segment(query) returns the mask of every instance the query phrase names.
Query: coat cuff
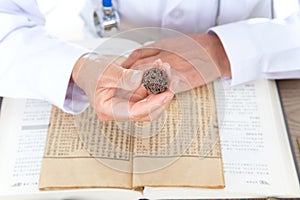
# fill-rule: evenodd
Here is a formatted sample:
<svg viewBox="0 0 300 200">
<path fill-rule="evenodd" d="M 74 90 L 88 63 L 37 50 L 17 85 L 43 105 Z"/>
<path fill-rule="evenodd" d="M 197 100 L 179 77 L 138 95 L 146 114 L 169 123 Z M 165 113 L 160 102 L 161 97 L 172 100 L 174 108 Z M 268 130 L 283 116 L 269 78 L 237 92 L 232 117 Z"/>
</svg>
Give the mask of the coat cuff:
<svg viewBox="0 0 300 200">
<path fill-rule="evenodd" d="M 71 76 L 73 68 L 76 62 L 82 55 L 89 50 L 82 48 L 79 46 L 67 43 L 63 43 L 62 46 L 61 51 L 68 52 L 68 54 L 59 51 L 58 54 L 63 55 L 63 58 L 59 59 L 63 62 L 59 64 L 66 67 L 64 73 L 61 73 L 61 80 L 60 82 L 61 86 L 58 85 L 57 88 L 61 88 L 59 93 L 58 98 L 53 98 L 52 103 L 61 109 L 65 112 L 73 114 L 77 114 L 83 111 L 88 107 L 89 103 L 87 98 L 83 90 L 76 85 L 72 80 L 71 82 Z M 59 55 L 56 56 L 59 57 Z"/>
<path fill-rule="evenodd" d="M 264 60 L 262 54 L 263 56 L 263 49 L 256 45 L 259 44 L 263 44 L 262 41 L 257 41 L 259 38 L 254 35 L 260 34 L 254 31 L 253 26 L 251 26 L 251 22 L 253 24 L 265 19 L 256 19 L 252 20 L 244 21 L 219 26 L 209 29 L 209 33 L 213 33 L 217 34 L 221 41 L 223 45 L 229 60 L 231 68 L 231 72 L 232 76 L 231 85 L 236 85 L 254 80 L 262 76 L 263 68 L 264 68 L 263 64 Z"/>
</svg>

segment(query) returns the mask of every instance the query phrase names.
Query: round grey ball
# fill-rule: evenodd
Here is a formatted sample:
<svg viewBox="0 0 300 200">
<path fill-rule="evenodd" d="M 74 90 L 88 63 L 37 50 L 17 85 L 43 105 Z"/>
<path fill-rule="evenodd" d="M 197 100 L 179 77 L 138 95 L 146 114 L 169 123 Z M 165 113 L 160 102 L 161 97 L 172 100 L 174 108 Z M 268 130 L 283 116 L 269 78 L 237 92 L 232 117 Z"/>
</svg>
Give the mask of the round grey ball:
<svg viewBox="0 0 300 200">
<path fill-rule="evenodd" d="M 150 93 L 157 94 L 164 92 L 167 89 L 168 85 L 168 77 L 165 71 L 161 69 L 157 68 L 152 68 L 145 71 L 143 76 L 142 83 L 143 85 Z"/>
</svg>

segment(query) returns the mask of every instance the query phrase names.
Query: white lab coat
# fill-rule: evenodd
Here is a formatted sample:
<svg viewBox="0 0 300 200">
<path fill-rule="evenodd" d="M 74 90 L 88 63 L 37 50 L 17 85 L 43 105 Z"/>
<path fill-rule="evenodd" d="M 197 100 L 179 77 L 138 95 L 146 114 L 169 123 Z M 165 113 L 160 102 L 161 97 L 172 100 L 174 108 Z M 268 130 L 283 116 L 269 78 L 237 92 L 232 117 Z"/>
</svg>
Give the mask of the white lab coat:
<svg viewBox="0 0 300 200">
<path fill-rule="evenodd" d="M 268 19 L 271 14 L 270 0 L 221 0 L 219 20 L 220 26 L 215 27 L 218 4 L 216 0 L 154 0 L 150 1 L 144 0 L 120 0 L 113 3 L 121 15 L 121 22 L 129 27 L 153 26 L 170 28 L 187 33 L 205 32 L 209 31 L 217 34 L 221 40 L 230 61 L 232 73 L 232 84 L 238 84 L 253 80 L 261 77 L 273 79 L 290 78 L 300 78 L 300 16 L 298 0 L 274 0 L 274 14 L 277 19 L 273 20 Z M 33 98 L 44 99 L 68 112 L 78 112 L 86 107 L 87 101 L 82 93 L 70 95 L 72 88 L 68 83 L 74 63 L 87 50 L 60 40 L 48 34 L 45 30 L 44 25 L 45 21 L 34 0 L 0 0 L 0 63 L 0 96 Z M 76 99 L 83 106 L 75 109 L 70 106 Z"/>
</svg>

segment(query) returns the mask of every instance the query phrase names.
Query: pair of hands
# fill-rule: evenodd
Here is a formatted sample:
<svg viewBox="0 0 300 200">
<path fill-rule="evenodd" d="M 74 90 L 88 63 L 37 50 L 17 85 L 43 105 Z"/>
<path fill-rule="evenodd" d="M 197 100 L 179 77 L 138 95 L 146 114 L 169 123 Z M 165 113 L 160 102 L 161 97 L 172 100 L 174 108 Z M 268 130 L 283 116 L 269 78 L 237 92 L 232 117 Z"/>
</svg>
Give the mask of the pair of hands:
<svg viewBox="0 0 300 200">
<path fill-rule="evenodd" d="M 93 54 L 87 54 L 81 57 L 76 63 L 72 73 L 72 80 L 86 93 L 100 120 L 106 121 L 111 120 L 123 121 L 123 120 L 146 121 L 151 121 L 157 119 L 169 105 L 175 93 L 185 91 L 210 82 L 221 76 L 230 76 L 230 69 L 229 62 L 223 47 L 220 41 L 216 35 L 202 34 L 196 34 L 183 37 L 165 39 L 136 50 L 124 61 L 116 60 L 115 58 Z M 164 67 L 168 73 L 169 79 L 169 86 L 167 91 L 156 95 L 148 93 L 141 83 L 144 70 L 150 67 Z M 170 65 L 157 62 L 158 59 Z"/>
</svg>

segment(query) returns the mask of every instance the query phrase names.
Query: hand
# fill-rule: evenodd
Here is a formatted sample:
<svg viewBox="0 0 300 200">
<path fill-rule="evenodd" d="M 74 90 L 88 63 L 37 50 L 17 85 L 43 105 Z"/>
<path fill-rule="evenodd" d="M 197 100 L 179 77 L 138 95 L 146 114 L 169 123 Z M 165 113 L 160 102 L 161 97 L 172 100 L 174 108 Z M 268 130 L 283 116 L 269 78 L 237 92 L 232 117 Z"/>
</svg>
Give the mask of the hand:
<svg viewBox="0 0 300 200">
<path fill-rule="evenodd" d="M 116 58 L 105 56 L 100 56 L 96 54 L 86 54 L 79 59 L 75 65 L 72 74 L 72 79 L 86 94 L 91 104 L 94 108 L 100 120 L 106 121 L 111 120 L 121 121 L 125 120 L 146 121 L 150 121 L 158 118 L 173 98 L 173 93 L 166 91 L 157 95 L 153 95 L 146 93 L 141 84 L 143 73 L 141 70 L 125 69 L 116 63 Z"/>
<path fill-rule="evenodd" d="M 216 35 L 204 34 L 196 34 L 192 35 L 166 39 L 159 41 L 140 49 L 135 50 L 122 65 L 124 68 L 141 68 L 142 65 L 153 62 L 158 59 L 162 59 L 162 62 L 169 63 L 171 67 L 171 81 L 170 90 L 176 93 L 188 90 L 213 81 L 219 77 L 222 76 L 230 77 L 231 75 L 229 62 L 222 44 Z"/>
</svg>

